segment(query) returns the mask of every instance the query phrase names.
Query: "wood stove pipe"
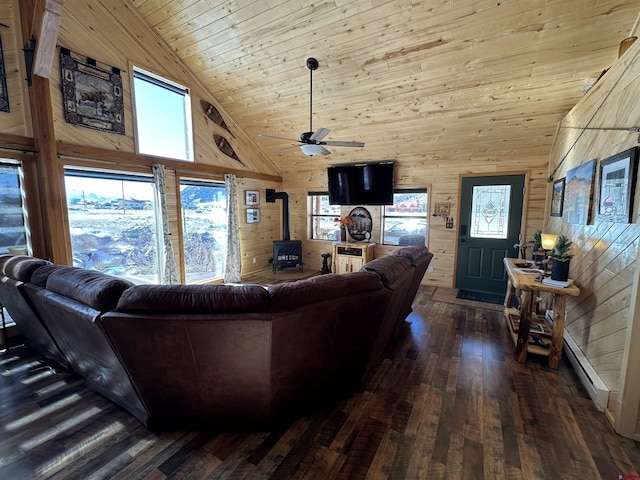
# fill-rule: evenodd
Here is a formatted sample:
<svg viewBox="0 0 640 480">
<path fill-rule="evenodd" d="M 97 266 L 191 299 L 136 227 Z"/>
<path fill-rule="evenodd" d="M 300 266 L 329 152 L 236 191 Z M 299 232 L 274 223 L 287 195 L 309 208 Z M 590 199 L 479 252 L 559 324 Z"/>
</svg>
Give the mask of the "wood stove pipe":
<svg viewBox="0 0 640 480">
<path fill-rule="evenodd" d="M 282 199 L 283 227 L 283 241 L 290 241 L 289 211 L 289 198 L 287 192 L 277 192 L 273 189 L 266 189 L 266 202 L 275 203 L 276 199 Z"/>
</svg>

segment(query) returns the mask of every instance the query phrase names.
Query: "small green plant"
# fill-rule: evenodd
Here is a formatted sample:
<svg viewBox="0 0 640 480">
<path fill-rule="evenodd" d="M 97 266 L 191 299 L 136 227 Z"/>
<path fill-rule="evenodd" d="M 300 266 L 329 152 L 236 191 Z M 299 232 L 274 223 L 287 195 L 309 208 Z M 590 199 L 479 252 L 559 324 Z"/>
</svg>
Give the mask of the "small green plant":
<svg viewBox="0 0 640 480">
<path fill-rule="evenodd" d="M 550 258 L 563 262 L 569 261 L 574 255 L 569 253 L 570 248 L 573 242 L 569 241 L 565 235 L 559 235 L 557 239 L 556 243 L 553 249 L 549 254 Z"/>
<path fill-rule="evenodd" d="M 541 236 L 542 234 L 542 230 L 541 228 L 537 228 L 533 235 L 533 240 L 534 250 L 536 250 L 536 248 L 534 247 L 540 248 L 542 245 L 542 240 Z"/>
</svg>

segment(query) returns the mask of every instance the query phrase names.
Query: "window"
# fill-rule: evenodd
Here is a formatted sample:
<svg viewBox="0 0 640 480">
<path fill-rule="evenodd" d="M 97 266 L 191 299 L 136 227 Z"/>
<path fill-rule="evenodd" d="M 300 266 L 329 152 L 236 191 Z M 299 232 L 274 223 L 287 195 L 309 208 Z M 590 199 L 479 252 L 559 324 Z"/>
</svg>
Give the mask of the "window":
<svg viewBox="0 0 640 480">
<path fill-rule="evenodd" d="M 341 209 L 340 205 L 329 205 L 329 199 L 328 192 L 309 192 L 308 197 L 309 210 L 311 213 L 311 239 L 330 240 L 335 241 L 340 240 L 340 231 L 339 226 L 333 220 L 341 215 Z"/>
<path fill-rule="evenodd" d="M 128 279 L 136 283 L 159 283 L 161 248 L 158 243 L 158 222 L 155 205 L 155 188 L 152 177 L 112 173 L 67 170 L 65 172 L 65 184 L 73 260 L 74 266 L 97 270 Z"/>
<path fill-rule="evenodd" d="M 474 238 L 491 238 L 506 239 L 508 234 L 508 223 L 510 207 L 510 203 L 511 185 L 483 185 L 473 187 L 472 200 L 472 210 L 471 214 L 472 224 L 470 227 L 470 236 Z"/>
<path fill-rule="evenodd" d="M 193 147 L 191 117 L 191 105 L 189 92 L 187 88 L 147 72 L 134 68 L 134 94 L 136 126 L 138 149 L 139 153 L 192 161 L 193 159 Z"/>
<path fill-rule="evenodd" d="M 427 208 L 428 194 L 426 189 L 412 190 L 400 190 L 396 189 L 394 193 L 394 201 L 393 205 L 385 206 L 383 216 L 383 244 L 390 245 L 425 245 L 426 241 L 427 225 Z"/>
<path fill-rule="evenodd" d="M 24 191 L 22 187 L 22 170 L 19 164 L 6 163 L 0 160 L 0 254 L 27 254 L 28 250 L 29 238 L 26 218 Z"/>
<path fill-rule="evenodd" d="M 226 259 L 227 241 L 227 220 L 226 189 L 224 183 L 210 182 L 195 180 L 180 179 L 180 192 L 183 226 L 183 248 L 186 279 L 186 283 L 196 283 L 216 277 L 223 277 Z"/>
</svg>

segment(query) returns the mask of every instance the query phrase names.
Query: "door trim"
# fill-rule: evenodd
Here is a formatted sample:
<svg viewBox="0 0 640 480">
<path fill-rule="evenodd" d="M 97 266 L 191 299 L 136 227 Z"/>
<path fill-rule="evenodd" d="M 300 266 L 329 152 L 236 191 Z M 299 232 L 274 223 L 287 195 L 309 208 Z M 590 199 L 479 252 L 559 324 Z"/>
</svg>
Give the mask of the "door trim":
<svg viewBox="0 0 640 480">
<path fill-rule="evenodd" d="M 457 207 L 456 225 L 453 231 L 455 235 L 455 240 L 454 259 L 452 281 L 452 288 L 456 288 L 457 280 L 457 274 L 459 242 L 457 241 L 458 235 L 457 235 L 460 223 L 461 207 L 462 183 L 463 178 L 476 177 L 504 176 L 513 175 L 524 175 L 524 194 L 522 210 L 520 237 L 523 239 L 526 231 L 526 220 L 527 216 L 529 195 L 530 175 L 530 171 L 506 171 L 498 173 L 494 172 L 471 173 L 459 174 L 458 177 Z"/>
</svg>

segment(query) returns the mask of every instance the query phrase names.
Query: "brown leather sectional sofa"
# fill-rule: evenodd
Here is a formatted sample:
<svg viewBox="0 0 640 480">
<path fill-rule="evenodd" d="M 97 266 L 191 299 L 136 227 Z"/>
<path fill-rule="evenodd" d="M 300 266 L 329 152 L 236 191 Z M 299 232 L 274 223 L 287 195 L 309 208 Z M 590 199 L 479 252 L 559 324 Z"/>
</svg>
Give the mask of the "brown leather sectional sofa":
<svg viewBox="0 0 640 480">
<path fill-rule="evenodd" d="M 45 356 L 82 375 L 89 385 L 134 415 L 146 426 L 159 429 L 190 428 L 242 429 L 267 427 L 344 396 L 358 388 L 370 368 L 375 365 L 411 309 L 411 303 L 432 256 L 424 246 L 410 246 L 368 263 L 360 272 L 324 275 L 266 287 L 255 285 L 137 285 L 99 272 L 52 264 L 36 258 L 0 256 L 0 301 L 8 310 L 29 342 Z"/>
</svg>

